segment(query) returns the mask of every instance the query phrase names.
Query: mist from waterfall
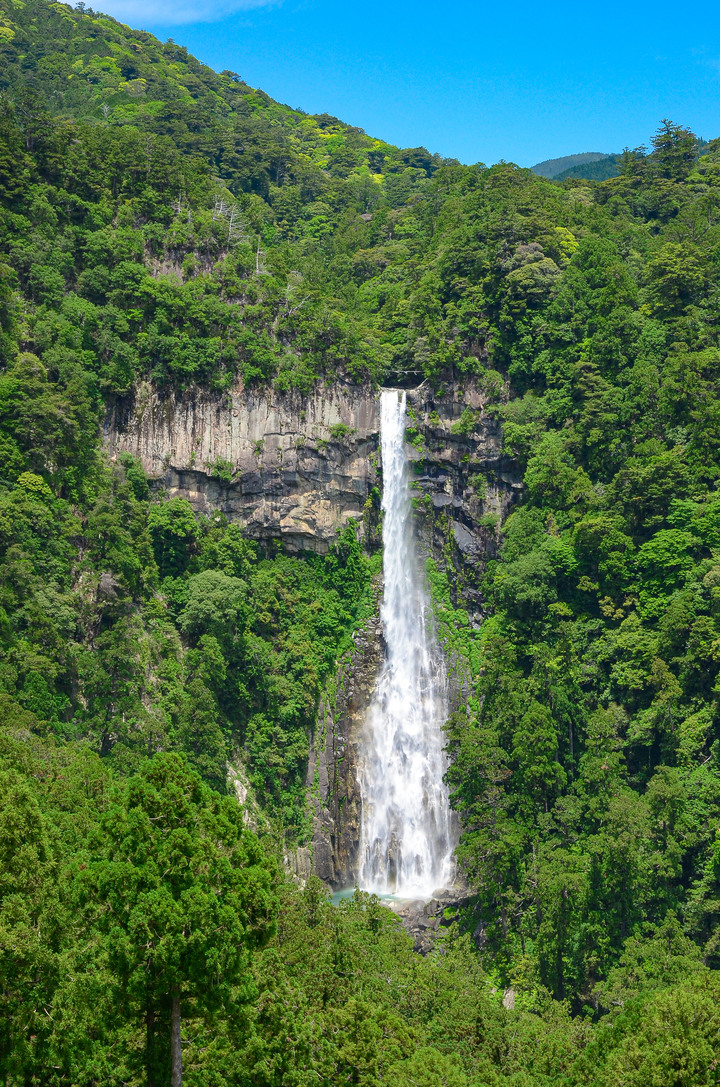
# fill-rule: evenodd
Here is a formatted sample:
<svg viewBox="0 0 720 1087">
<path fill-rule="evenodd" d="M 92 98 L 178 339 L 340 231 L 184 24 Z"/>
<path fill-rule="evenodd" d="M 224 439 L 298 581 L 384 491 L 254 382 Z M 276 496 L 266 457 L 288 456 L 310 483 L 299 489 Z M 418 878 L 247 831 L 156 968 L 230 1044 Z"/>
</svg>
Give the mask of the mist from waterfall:
<svg viewBox="0 0 720 1087">
<path fill-rule="evenodd" d="M 381 392 L 381 447 L 383 478 L 383 528 L 384 580 L 381 616 L 386 646 L 386 657 L 367 716 L 360 762 L 362 811 L 358 882 L 361 889 L 402 898 L 430 898 L 434 890 L 448 886 L 452 876 L 454 845 L 447 790 L 442 780 L 446 767 L 443 726 L 447 717 L 447 681 L 443 660 L 433 633 L 433 618 L 414 536 L 409 473 L 405 452 L 406 394 L 393 389 Z"/>
</svg>

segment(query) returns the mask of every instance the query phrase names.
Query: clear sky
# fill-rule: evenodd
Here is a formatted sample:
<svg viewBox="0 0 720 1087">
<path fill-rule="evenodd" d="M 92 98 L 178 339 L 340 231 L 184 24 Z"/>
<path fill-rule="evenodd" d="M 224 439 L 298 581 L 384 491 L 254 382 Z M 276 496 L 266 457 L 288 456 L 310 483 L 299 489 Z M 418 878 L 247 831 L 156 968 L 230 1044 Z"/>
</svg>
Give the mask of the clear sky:
<svg viewBox="0 0 720 1087">
<path fill-rule="evenodd" d="M 430 2 L 401 0 L 268 0 L 95 0 L 93 6 L 163 39 L 172 37 L 216 70 L 231 69 L 278 100 L 312 113 L 327 112 L 401 147 L 418 145 L 465 162 L 509 160 L 527 166 L 546 158 L 587 151 L 613 152 L 647 143 L 663 117 L 688 126 L 707 140 L 720 135 L 720 3 L 695 0 L 683 3 L 563 0 L 528 3 L 522 0 Z"/>
</svg>

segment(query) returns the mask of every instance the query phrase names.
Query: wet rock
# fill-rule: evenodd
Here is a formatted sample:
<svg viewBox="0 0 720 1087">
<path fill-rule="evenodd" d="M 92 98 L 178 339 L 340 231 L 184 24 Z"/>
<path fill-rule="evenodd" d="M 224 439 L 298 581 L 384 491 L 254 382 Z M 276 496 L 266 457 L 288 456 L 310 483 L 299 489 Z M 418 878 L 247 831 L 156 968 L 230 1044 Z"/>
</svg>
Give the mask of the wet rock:
<svg viewBox="0 0 720 1087">
<path fill-rule="evenodd" d="M 335 890 L 352 886 L 355 879 L 355 867 L 360 835 L 361 800 L 358 777 L 358 762 L 361 730 L 383 658 L 383 644 L 381 624 L 377 613 L 368 619 L 363 628 L 356 632 L 353 651 L 340 664 L 335 680 L 335 696 L 322 698 L 312 740 L 306 782 L 313 820 L 312 857 L 313 873 Z M 377 599 L 380 591 L 379 583 L 375 587 Z"/>
<path fill-rule="evenodd" d="M 461 552 L 466 559 L 476 559 L 478 555 L 482 554 L 484 550 L 480 542 L 474 534 L 467 529 L 459 521 L 453 521 L 453 532 L 455 540 Z"/>
</svg>

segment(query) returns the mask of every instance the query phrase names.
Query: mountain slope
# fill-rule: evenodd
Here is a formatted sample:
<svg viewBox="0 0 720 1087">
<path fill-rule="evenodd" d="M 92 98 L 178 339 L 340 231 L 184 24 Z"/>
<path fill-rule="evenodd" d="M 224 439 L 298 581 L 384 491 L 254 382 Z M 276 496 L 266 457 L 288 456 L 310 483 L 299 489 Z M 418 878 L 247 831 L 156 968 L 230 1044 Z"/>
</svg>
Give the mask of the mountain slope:
<svg viewBox="0 0 720 1087">
<path fill-rule="evenodd" d="M 118 290 L 117 300 L 129 298 L 130 287 L 101 282 L 119 261 L 146 302 L 141 320 L 119 334 L 128 344 L 114 353 L 100 379 L 105 390 L 127 391 L 141 370 L 179 382 L 199 379 L 223 385 L 229 358 L 250 379 L 285 371 L 285 382 L 305 386 L 323 369 L 342 365 L 358 375 L 377 374 L 389 355 L 377 331 L 347 295 L 354 285 L 353 252 L 373 248 L 389 217 L 420 194 L 443 161 L 421 148 L 400 150 L 326 115 L 313 118 L 280 105 L 228 73 L 217 75 L 175 45 L 58 3 L 2 1 L 2 83 L 5 88 L 3 123 L 8 127 L 7 191 L 17 198 L 39 167 L 54 196 L 61 189 L 81 204 L 122 202 L 130 219 L 139 212 L 144 228 L 111 256 L 104 242 L 104 271 L 82 292 L 93 305 Z M 62 269 L 72 282 L 87 271 L 88 256 L 80 243 L 90 221 L 80 222 L 79 213 L 67 224 L 75 239 L 69 264 L 58 257 L 51 279 Z M 339 289 L 327 260 L 330 250 L 340 266 L 348 266 L 350 283 Z M 392 243 L 368 258 L 380 268 L 392 259 Z M 158 313 L 157 282 L 175 302 Z M 105 210 L 95 220 L 93 229 L 112 230 Z M 29 268 L 30 250 L 16 254 L 20 268 Z M 32 289 L 38 302 L 48 291 L 39 285 Z M 233 300 L 242 296 L 248 304 L 240 311 Z"/>
<path fill-rule="evenodd" d="M 289 172 L 327 170 L 332 177 L 365 176 L 412 167 L 431 173 L 442 161 L 421 148 L 402 152 L 326 114 L 315 118 L 277 103 L 230 72 L 216 73 L 172 41 L 162 43 L 148 33 L 135 31 L 107 16 L 98 16 L 58 3 L 4 0 L 0 6 L 0 89 L 40 92 L 54 116 L 132 126 L 161 135 L 171 134 L 175 144 L 188 154 L 197 154 L 207 159 L 219 176 L 230 184 L 262 192 Z M 251 165 L 267 159 L 255 173 Z M 241 168 L 236 161 L 239 155 L 245 158 Z"/>
<path fill-rule="evenodd" d="M 554 180 L 561 181 L 570 178 L 580 178 L 588 180 L 601 181 L 618 176 L 619 172 L 618 162 L 619 156 L 610 155 L 593 161 L 575 165 L 568 168 L 555 175 Z"/>
<path fill-rule="evenodd" d="M 5 92 L 0 108 L 0 1075 L 9 1086 L 168 1083 L 171 1024 L 187 1011 L 193 1022 L 181 1049 L 188 1082 L 234 1087 L 445 1082 L 609 1087 L 630 1070 L 634 1083 L 704 1082 L 717 1062 L 720 773 L 720 302 L 720 140 L 701 148 L 691 131 L 664 121 L 648 153 L 626 152 L 607 181 L 549 180 L 507 164 L 467 167 L 384 145 L 328 117 L 307 118 L 199 65 L 176 47 L 62 5 L 2 1 Z M 269 854 L 305 841 L 320 780 L 305 777 L 319 700 L 334 706 L 338 656 L 356 652 L 353 634 L 371 607 L 380 492 L 363 493 L 363 529 L 351 522 L 324 555 L 284 554 L 282 536 L 257 546 L 211 504 L 201 512 L 148 479 L 130 454 L 107 461 L 99 427 L 109 405 L 139 421 L 153 401 L 159 421 L 172 398 L 192 407 L 198 389 L 224 428 L 236 425 L 227 391 L 287 390 L 297 409 L 296 453 L 311 442 L 318 481 L 351 432 L 337 422 L 318 435 L 305 396 L 332 384 L 423 383 L 407 426 L 437 624 L 464 696 L 447 726 L 450 790 L 463 827 L 458 852 L 471 888 L 441 955 L 416 963 L 390 915 L 366 896 L 333 913 L 317 883 L 267 896 L 281 882 Z M 267 914 L 238 934 L 238 909 L 222 910 L 227 876 L 244 868 L 241 819 L 225 791 L 230 754 L 258 793 L 269 838 L 264 860 L 247 831 L 246 846 L 264 872 L 245 889 Z M 244 492 L 235 465 L 208 444 L 186 464 L 243 515 Z M 499 523 L 497 494 L 513 492 L 513 513 Z M 449 434 L 455 447 L 451 473 L 441 462 Z M 290 469 L 277 458 L 267 490 Z"/>
<path fill-rule="evenodd" d="M 609 157 L 606 153 L 594 152 L 589 152 L 545 160 L 531 167 L 532 171 L 540 176 L 550 179 L 558 176 L 575 167 L 593 163 Z"/>
</svg>

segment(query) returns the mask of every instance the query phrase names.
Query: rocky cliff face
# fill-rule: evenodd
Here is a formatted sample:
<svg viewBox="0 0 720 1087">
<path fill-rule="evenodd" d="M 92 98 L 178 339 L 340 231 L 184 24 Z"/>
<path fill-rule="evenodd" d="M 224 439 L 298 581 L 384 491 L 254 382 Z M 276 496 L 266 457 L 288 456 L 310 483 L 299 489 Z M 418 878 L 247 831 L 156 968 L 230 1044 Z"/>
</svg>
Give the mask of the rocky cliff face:
<svg viewBox="0 0 720 1087">
<path fill-rule="evenodd" d="M 467 609 L 475 626 L 479 626 L 483 612 L 483 602 L 478 586 L 486 561 L 496 555 L 499 528 L 523 486 L 518 466 L 503 451 L 501 424 L 493 409 L 502 394 L 496 391 L 492 397 L 475 382 L 467 381 L 446 386 L 437 392 L 426 382 L 407 394 L 411 441 L 407 448 L 413 462 L 416 518 L 424 549 L 450 571 L 455 590 L 455 601 Z"/>
<path fill-rule="evenodd" d="M 230 519 L 243 523 L 249 536 L 258 539 L 281 537 L 290 549 L 325 552 L 348 519 L 359 518 L 374 478 L 379 419 L 376 393 L 368 388 L 337 383 L 306 396 L 270 389 L 259 392 L 239 386 L 223 395 L 197 390 L 183 394 L 163 394 L 147 385 L 138 388 L 133 397 L 116 403 L 105 421 L 106 444 L 112 457 L 125 450 L 140 458 L 148 475 L 172 495 L 186 497 L 198 511 L 222 510 Z"/>
<path fill-rule="evenodd" d="M 139 387 L 133 397 L 116 403 L 105 420 L 106 445 L 112 457 L 127 451 L 140 458 L 148 475 L 170 495 L 186 497 L 199 512 L 221 511 L 260 541 L 280 537 L 289 549 L 325 552 L 348 520 L 363 521 L 363 510 L 373 487 L 382 485 L 379 458 L 379 399 L 376 389 L 337 383 L 302 396 L 296 392 L 236 388 L 222 395 L 199 391 L 166 395 L 146 385 Z M 450 571 L 457 597 L 478 625 L 484 608 L 478 582 L 486 561 L 496 553 L 497 531 L 521 485 L 516 466 L 503 454 L 500 425 L 491 410 L 487 391 L 468 381 L 433 390 L 427 382 L 408 393 L 408 453 L 413 462 L 418 530 L 424 549 Z M 360 819 L 357 756 L 360 728 L 383 657 L 382 632 L 377 614 L 355 637 L 355 651 L 339 668 L 334 689 L 321 700 L 307 772 L 308 794 L 313 813 L 313 845 L 295 851 L 287 861 L 301 878 L 314 872 L 334 889 L 352 885 Z"/>
<path fill-rule="evenodd" d="M 294 391 L 245 389 L 241 384 L 223 394 L 197 390 L 181 394 L 160 392 L 145 383 L 132 396 L 116 402 L 105 419 L 105 441 L 111 457 L 128 451 L 140 459 L 148 475 L 171 495 L 185 496 L 198 511 L 222 510 L 230 519 L 241 522 L 253 539 L 282 538 L 290 549 L 325 551 L 347 520 L 359 519 L 370 490 L 378 481 L 379 409 L 377 390 L 336 382 L 304 396 Z M 469 565 L 481 563 L 494 546 L 493 516 L 502 519 L 519 484 L 512 462 L 503 456 L 499 423 L 487 411 L 487 396 L 475 383 L 448 385 L 438 394 L 426 383 L 408 393 L 413 437 L 409 451 L 416 465 L 416 492 L 426 501 L 419 505 L 429 549 L 447 555 L 449 542 Z"/>
<path fill-rule="evenodd" d="M 384 647 L 380 621 L 376 614 L 355 634 L 353 651 L 340 663 L 333 687 L 321 700 L 309 756 L 306 785 L 313 818 L 313 835 L 310 847 L 296 850 L 291 864 L 300 877 L 313 873 L 336 890 L 353 886 L 355 878 L 355 861 L 360 837 L 361 799 L 357 774 L 360 734 L 382 660 Z"/>
</svg>

